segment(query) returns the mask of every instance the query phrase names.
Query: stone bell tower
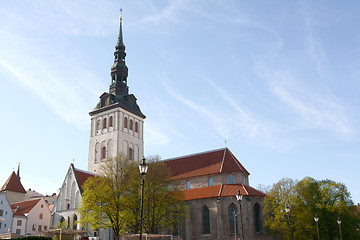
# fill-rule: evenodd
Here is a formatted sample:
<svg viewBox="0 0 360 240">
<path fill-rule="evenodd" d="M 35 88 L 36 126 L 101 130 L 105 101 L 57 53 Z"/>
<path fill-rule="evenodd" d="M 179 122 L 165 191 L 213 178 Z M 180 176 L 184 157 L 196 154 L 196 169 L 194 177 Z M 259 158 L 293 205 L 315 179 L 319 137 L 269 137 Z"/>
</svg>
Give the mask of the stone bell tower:
<svg viewBox="0 0 360 240">
<path fill-rule="evenodd" d="M 118 40 L 115 46 L 114 57 L 114 63 L 111 68 L 111 84 L 109 88 L 109 92 L 105 92 L 100 96 L 100 100 L 93 111 L 89 113 L 91 120 L 91 125 L 89 151 L 88 166 L 88 171 L 96 173 L 102 162 L 111 157 L 115 157 L 121 151 L 132 160 L 136 161 L 142 158 L 144 149 L 143 134 L 145 116 L 141 111 L 137 103 L 137 99 L 133 94 L 129 94 L 129 88 L 127 84 L 128 74 L 128 69 L 125 62 L 126 53 L 125 52 L 125 46 L 123 42 L 122 25 L 122 17 L 120 14 L 120 26 Z"/>
</svg>

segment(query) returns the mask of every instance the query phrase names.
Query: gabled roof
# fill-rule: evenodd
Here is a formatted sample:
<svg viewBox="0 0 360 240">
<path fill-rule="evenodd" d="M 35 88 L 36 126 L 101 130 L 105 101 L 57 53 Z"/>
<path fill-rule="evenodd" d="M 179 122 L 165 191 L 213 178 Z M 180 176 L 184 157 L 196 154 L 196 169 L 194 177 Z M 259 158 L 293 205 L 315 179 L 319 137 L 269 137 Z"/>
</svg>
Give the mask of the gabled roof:
<svg viewBox="0 0 360 240">
<path fill-rule="evenodd" d="M 181 179 L 194 177 L 214 174 L 221 173 L 244 172 L 249 175 L 249 173 L 236 158 L 231 152 L 228 148 L 224 148 L 216 150 L 194 154 L 176 158 L 164 160 L 165 164 L 169 167 L 172 174 L 172 180 Z"/>
<path fill-rule="evenodd" d="M 10 191 L 22 193 L 26 193 L 26 192 L 23 186 L 20 181 L 19 177 L 16 175 L 14 171 L 12 173 L 4 184 L 0 190 L 0 192 L 5 191 Z"/>
<path fill-rule="evenodd" d="M 11 208 L 13 209 L 15 215 L 21 216 L 30 212 L 41 199 L 31 199 L 33 200 L 28 200 L 20 202 L 16 202 L 11 204 Z"/>
<path fill-rule="evenodd" d="M 83 191 L 82 186 L 89 177 L 93 177 L 98 175 L 86 171 L 75 168 L 73 164 L 71 164 L 72 169 L 73 168 L 78 185 L 82 194 Z"/>
<path fill-rule="evenodd" d="M 221 197 L 234 196 L 237 194 L 238 188 L 243 196 L 265 196 L 265 194 L 249 186 L 240 184 L 221 184 L 223 185 L 209 186 L 210 187 L 197 188 L 185 190 L 183 192 L 185 200 L 186 201 L 190 200 L 203 199 L 215 197 Z"/>
</svg>

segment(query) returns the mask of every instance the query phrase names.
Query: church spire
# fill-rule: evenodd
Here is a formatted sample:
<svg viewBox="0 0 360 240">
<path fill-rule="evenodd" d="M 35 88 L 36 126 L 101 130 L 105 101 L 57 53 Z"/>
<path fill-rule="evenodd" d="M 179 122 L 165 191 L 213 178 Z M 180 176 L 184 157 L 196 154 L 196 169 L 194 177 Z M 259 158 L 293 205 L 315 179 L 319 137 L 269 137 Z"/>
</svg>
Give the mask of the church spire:
<svg viewBox="0 0 360 240">
<path fill-rule="evenodd" d="M 111 69 L 111 79 L 112 79 L 109 91 L 112 94 L 119 95 L 128 94 L 127 78 L 128 76 L 128 69 L 125 63 L 125 59 L 126 55 L 125 50 L 125 46 L 123 42 L 122 25 L 122 9 L 120 9 L 120 25 L 118 39 L 116 46 L 115 44 L 114 59 L 114 63 Z"/>
<path fill-rule="evenodd" d="M 20 180 L 21 179 L 20 176 L 20 163 L 18 163 L 17 176 L 19 179 Z"/>
</svg>

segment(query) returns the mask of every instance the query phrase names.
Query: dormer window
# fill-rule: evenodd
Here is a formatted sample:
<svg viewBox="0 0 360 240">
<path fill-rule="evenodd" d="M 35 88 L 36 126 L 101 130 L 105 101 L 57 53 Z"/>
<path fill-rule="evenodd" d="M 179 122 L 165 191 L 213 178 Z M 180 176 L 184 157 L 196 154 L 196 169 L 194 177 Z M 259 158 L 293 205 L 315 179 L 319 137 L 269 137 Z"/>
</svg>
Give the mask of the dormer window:
<svg viewBox="0 0 360 240">
<path fill-rule="evenodd" d="M 186 183 L 186 189 L 191 189 L 191 183 L 192 182 L 188 181 Z"/>
<path fill-rule="evenodd" d="M 213 186 L 213 178 L 211 176 L 209 179 L 208 186 Z"/>
</svg>

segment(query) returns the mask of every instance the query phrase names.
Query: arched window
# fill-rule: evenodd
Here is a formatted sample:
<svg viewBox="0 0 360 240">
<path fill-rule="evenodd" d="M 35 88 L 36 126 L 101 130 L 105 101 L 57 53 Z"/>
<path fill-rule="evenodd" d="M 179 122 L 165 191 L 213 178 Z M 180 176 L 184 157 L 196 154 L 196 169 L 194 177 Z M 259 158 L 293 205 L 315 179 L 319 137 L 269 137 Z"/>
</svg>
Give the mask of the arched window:
<svg viewBox="0 0 360 240">
<path fill-rule="evenodd" d="M 139 133 L 138 132 L 138 122 L 135 122 L 135 132 Z"/>
<path fill-rule="evenodd" d="M 105 159 L 106 157 L 106 148 L 104 145 L 101 149 L 101 159 Z"/>
<path fill-rule="evenodd" d="M 228 178 L 229 184 L 233 184 L 234 182 L 234 176 L 233 175 L 229 175 L 229 180 Z"/>
<path fill-rule="evenodd" d="M 130 146 L 129 149 L 128 156 L 130 160 L 134 160 L 134 157 L 133 150 Z"/>
<path fill-rule="evenodd" d="M 61 217 L 59 222 L 61 223 L 59 224 L 63 224 L 65 220 L 64 217 Z"/>
<path fill-rule="evenodd" d="M 254 211 L 255 229 L 256 232 L 261 232 L 260 216 L 260 205 L 259 203 L 255 203 L 254 207 Z"/>
<path fill-rule="evenodd" d="M 96 164 L 99 160 L 100 154 L 100 143 L 97 142 L 95 145 L 94 161 Z"/>
<path fill-rule="evenodd" d="M 110 116 L 109 119 L 109 127 L 113 127 L 113 116 Z"/>
<path fill-rule="evenodd" d="M 202 208 L 202 233 L 205 234 L 210 234 L 210 216 L 208 207 L 205 204 Z"/>
<path fill-rule="evenodd" d="M 214 178 L 210 177 L 208 182 L 208 186 L 213 186 L 213 179 Z"/>
<path fill-rule="evenodd" d="M 103 120 L 103 129 L 107 128 L 107 120 L 105 117 Z"/>
<path fill-rule="evenodd" d="M 73 218 L 73 230 L 77 230 L 77 221 L 78 219 L 76 213 Z"/>
<path fill-rule="evenodd" d="M 99 120 L 97 121 L 96 130 L 99 130 L 100 128 L 100 122 L 102 121 Z"/>
<path fill-rule="evenodd" d="M 129 129 L 132 130 L 133 130 L 133 121 L 134 120 L 130 119 L 130 124 Z"/>
<path fill-rule="evenodd" d="M 234 203 L 231 203 L 228 208 L 229 221 L 230 233 L 234 233 L 236 227 L 236 232 L 238 232 L 238 225 L 237 214 L 236 207 Z"/>
<path fill-rule="evenodd" d="M 127 128 L 128 122 L 128 121 L 127 117 L 124 117 L 124 128 Z"/>
<path fill-rule="evenodd" d="M 192 182 L 188 181 L 186 183 L 186 189 L 191 189 L 191 183 Z"/>
</svg>

